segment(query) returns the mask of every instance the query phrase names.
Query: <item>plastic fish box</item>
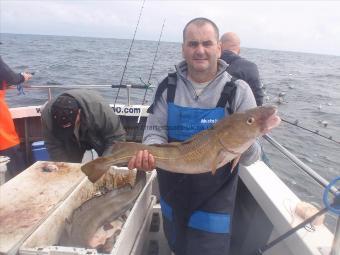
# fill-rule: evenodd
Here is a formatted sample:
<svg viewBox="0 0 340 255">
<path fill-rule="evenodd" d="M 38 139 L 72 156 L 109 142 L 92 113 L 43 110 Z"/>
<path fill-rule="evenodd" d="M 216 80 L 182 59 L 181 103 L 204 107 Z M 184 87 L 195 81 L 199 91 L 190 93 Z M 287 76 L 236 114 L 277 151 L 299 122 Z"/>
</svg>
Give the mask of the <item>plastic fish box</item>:
<svg viewBox="0 0 340 255">
<path fill-rule="evenodd" d="M 70 217 L 75 209 L 79 207 L 85 201 L 92 197 L 95 191 L 94 186 L 80 170 L 81 164 L 69 163 L 58 163 L 38 161 L 23 172 L 0 187 L 2 198 L 0 201 L 0 219 L 1 223 L 0 234 L 0 254 L 96 254 L 97 250 L 88 250 L 84 248 L 54 246 L 58 243 L 65 226 L 65 219 Z M 142 234 L 141 228 L 151 218 L 150 216 L 155 199 L 152 195 L 152 185 L 155 179 L 156 173 L 149 174 L 145 185 L 135 203 L 110 254 L 139 254 L 133 251 L 134 247 L 144 242 L 145 237 Z M 48 171 L 50 164 L 54 164 L 58 167 L 58 171 Z"/>
</svg>

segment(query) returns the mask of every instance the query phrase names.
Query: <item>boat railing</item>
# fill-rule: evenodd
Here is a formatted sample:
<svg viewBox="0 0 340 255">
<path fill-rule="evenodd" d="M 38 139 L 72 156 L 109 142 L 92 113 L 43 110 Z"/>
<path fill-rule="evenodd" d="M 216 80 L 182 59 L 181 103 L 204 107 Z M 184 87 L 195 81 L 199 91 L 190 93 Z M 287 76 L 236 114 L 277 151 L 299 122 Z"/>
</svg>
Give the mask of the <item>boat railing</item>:
<svg viewBox="0 0 340 255">
<path fill-rule="evenodd" d="M 302 170 L 324 188 L 328 187 L 329 182 L 317 173 L 315 171 L 300 160 L 293 154 L 285 148 L 278 142 L 270 136 L 265 134 L 264 139 L 267 141 L 274 147 L 287 157 L 293 163 Z M 339 192 L 338 191 L 335 187 L 331 187 L 330 192 L 334 195 L 335 195 Z"/>
<path fill-rule="evenodd" d="M 320 185 L 324 188 L 326 188 L 329 186 L 329 182 L 300 160 L 293 154 L 285 148 L 279 143 L 269 135 L 265 135 L 264 138 L 267 141 L 274 147 L 278 150 L 292 162 L 300 169 L 303 171 Z M 340 254 L 340 216 L 338 216 L 337 221 L 332 248 L 330 255 L 333 255 Z M 334 196 L 339 195 L 339 191 L 336 187 L 332 186 L 328 189 Z"/>
<path fill-rule="evenodd" d="M 52 89 L 71 89 L 88 88 L 86 89 L 95 88 L 101 88 L 106 89 L 111 88 L 109 89 L 116 88 L 126 88 L 127 92 L 127 105 L 131 105 L 131 89 L 142 89 L 144 90 L 150 88 L 154 88 L 154 86 L 148 86 L 136 84 L 116 85 L 95 84 L 88 85 L 84 85 L 72 84 L 74 85 L 69 85 L 65 86 L 61 85 L 35 85 L 29 86 L 29 88 L 38 89 L 44 89 L 42 88 L 48 89 L 48 100 L 51 100 L 53 97 L 52 93 Z"/>
<path fill-rule="evenodd" d="M 269 142 L 269 144 L 278 150 L 299 168 L 303 171 L 325 189 L 329 184 L 329 182 L 300 160 L 297 157 L 269 135 L 265 135 L 264 139 Z M 74 85 L 69 85 L 65 86 L 61 85 L 36 85 L 30 86 L 30 88 L 39 89 L 45 88 L 48 89 L 48 99 L 51 100 L 52 98 L 52 89 L 56 88 L 59 89 L 65 89 L 88 88 L 122 88 L 127 90 L 127 105 L 131 105 L 131 89 L 147 89 L 151 87 L 143 85 L 134 84 L 120 85 L 99 85 L 94 84 L 90 85 L 80 85 L 76 84 Z M 340 217 L 338 217 L 335 231 L 334 238 L 331 255 L 340 254 Z M 339 191 L 336 187 L 330 187 L 329 191 L 335 196 L 338 195 Z"/>
</svg>

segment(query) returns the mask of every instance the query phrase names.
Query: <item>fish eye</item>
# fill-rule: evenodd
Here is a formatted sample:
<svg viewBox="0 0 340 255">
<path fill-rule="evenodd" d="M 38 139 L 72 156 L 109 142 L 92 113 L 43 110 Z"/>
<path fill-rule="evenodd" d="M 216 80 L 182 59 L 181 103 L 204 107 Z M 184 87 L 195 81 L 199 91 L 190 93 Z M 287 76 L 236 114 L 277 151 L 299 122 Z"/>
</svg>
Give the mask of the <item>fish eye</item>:
<svg viewBox="0 0 340 255">
<path fill-rule="evenodd" d="M 247 121 L 247 124 L 251 125 L 251 124 L 255 122 L 255 121 L 254 117 L 250 117 Z"/>
</svg>

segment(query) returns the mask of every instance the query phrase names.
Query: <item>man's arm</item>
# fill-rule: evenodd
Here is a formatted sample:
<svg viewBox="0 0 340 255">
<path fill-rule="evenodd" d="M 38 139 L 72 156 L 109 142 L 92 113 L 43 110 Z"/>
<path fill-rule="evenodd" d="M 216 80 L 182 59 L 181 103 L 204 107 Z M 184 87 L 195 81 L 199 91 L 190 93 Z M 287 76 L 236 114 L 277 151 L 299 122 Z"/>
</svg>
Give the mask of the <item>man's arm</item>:
<svg viewBox="0 0 340 255">
<path fill-rule="evenodd" d="M 263 100 L 264 96 L 263 86 L 261 82 L 259 72 L 257 67 L 256 64 L 250 62 L 249 64 L 248 71 L 248 76 L 246 81 L 250 86 L 254 95 L 256 102 L 257 105 L 260 106 L 263 104 Z"/>
<path fill-rule="evenodd" d="M 103 137 L 104 141 L 104 149 L 103 156 L 105 156 L 110 155 L 112 150 L 112 146 L 115 141 L 125 141 L 126 139 L 126 133 L 118 115 L 115 114 L 109 105 L 103 104 L 101 104 L 101 114 L 104 114 L 101 116 L 100 127 L 100 131 Z"/>
<path fill-rule="evenodd" d="M 67 162 L 69 157 L 66 151 L 63 146 L 62 142 L 57 138 L 56 138 L 46 125 L 46 123 L 42 118 L 42 122 L 43 138 L 51 161 L 63 161 Z"/>
<path fill-rule="evenodd" d="M 166 96 L 167 94 L 165 90 L 162 95 L 155 104 L 153 113 L 148 116 L 144 132 L 143 139 L 143 143 L 148 145 L 153 144 L 160 144 L 167 143 L 168 141 L 167 123 L 168 113 L 168 106 L 166 100 Z"/>
<path fill-rule="evenodd" d="M 1 80 L 5 80 L 7 83 L 12 84 L 19 84 L 25 81 L 25 77 L 19 73 L 15 73 L 2 59 L 0 56 L 0 74 Z"/>
</svg>

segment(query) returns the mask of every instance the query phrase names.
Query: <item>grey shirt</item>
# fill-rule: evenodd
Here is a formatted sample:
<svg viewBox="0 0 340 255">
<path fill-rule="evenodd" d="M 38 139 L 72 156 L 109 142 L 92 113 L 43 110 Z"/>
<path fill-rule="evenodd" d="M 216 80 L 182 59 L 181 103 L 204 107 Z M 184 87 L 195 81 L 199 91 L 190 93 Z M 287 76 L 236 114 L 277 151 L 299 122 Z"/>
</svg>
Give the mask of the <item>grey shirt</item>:
<svg viewBox="0 0 340 255">
<path fill-rule="evenodd" d="M 223 60 L 219 60 L 218 65 L 219 69 L 215 77 L 203 90 L 200 95 L 197 95 L 191 82 L 187 78 L 187 65 L 185 61 L 176 66 L 177 76 L 177 84 L 174 102 L 177 105 L 185 107 L 210 108 L 215 108 L 225 84 L 231 80 L 231 76 L 226 72 L 227 65 Z M 143 137 L 143 143 L 148 144 L 160 144 L 168 142 L 167 126 L 168 110 L 168 106 L 166 101 L 167 95 L 167 90 L 165 90 L 160 99 L 154 104 L 154 113 L 149 115 Z M 237 80 L 236 83 L 237 87 L 233 104 L 231 107 L 234 112 L 241 112 L 257 106 L 252 92 L 248 84 L 242 80 Z M 240 164 L 249 165 L 259 159 L 261 152 L 261 148 L 257 140 L 247 151 L 242 154 Z M 225 111 L 226 116 L 230 115 L 227 110 L 228 105 L 227 103 Z"/>
</svg>

